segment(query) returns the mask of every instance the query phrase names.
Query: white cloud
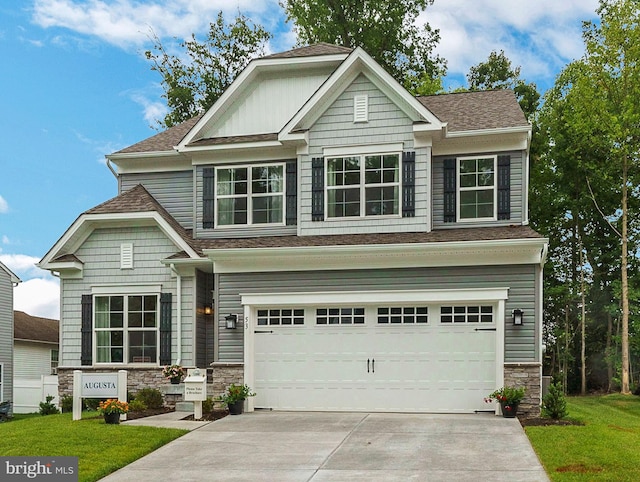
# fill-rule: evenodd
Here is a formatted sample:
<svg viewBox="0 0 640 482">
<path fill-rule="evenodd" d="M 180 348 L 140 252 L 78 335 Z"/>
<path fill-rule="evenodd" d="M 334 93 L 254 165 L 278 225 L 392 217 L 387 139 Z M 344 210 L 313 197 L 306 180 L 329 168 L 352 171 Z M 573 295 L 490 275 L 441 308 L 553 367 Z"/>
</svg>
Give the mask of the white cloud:
<svg viewBox="0 0 640 482">
<path fill-rule="evenodd" d="M 2 244 L 9 245 L 7 244 L 11 244 L 10 240 L 7 235 L 3 235 L 2 238 Z M 0 251 L 1 253 L 1 248 Z"/>
<path fill-rule="evenodd" d="M 154 101 L 150 100 L 143 94 L 139 92 L 133 92 L 129 95 L 133 101 L 142 106 L 145 121 L 153 128 L 158 128 L 158 121 L 162 121 L 168 112 L 168 108 L 164 102 Z"/>
<path fill-rule="evenodd" d="M 60 293 L 59 280 L 46 271 L 35 266 L 39 258 L 22 254 L 0 254 L 0 261 L 23 281 L 14 289 L 14 310 L 23 311 L 31 315 L 55 319 L 60 319 Z"/>
<path fill-rule="evenodd" d="M 14 289 L 14 309 L 18 311 L 22 311 L 31 315 L 60 320 L 60 292 L 59 281 L 55 278 L 48 279 L 40 278 L 32 278 L 21 283 Z"/>
<path fill-rule="evenodd" d="M 9 208 L 7 201 L 0 195 L 0 213 L 4 213 L 8 212 Z"/>
<path fill-rule="evenodd" d="M 122 47 L 133 45 L 138 46 L 148 41 L 147 33 L 150 27 L 160 37 L 172 37 L 187 38 L 194 32 L 206 31 L 210 22 L 214 20 L 220 10 L 233 16 L 239 10 L 248 16 L 258 20 L 267 13 L 272 17 L 276 7 L 280 16 L 281 12 L 276 0 L 239 0 L 232 2 L 225 0 L 160 0 L 143 2 L 131 0 L 91 0 L 87 1 L 73 0 L 35 0 L 33 19 L 35 23 L 45 28 L 52 27 L 63 27 L 82 34 L 96 36 L 112 44 Z"/>
<path fill-rule="evenodd" d="M 436 51 L 448 61 L 449 75 L 465 75 L 471 66 L 486 60 L 492 50 L 503 50 L 512 63 L 522 67 L 521 75 L 526 81 L 542 76 L 548 83 L 553 83 L 553 76 L 568 62 L 581 56 L 583 51 L 581 32 L 582 20 L 594 19 L 598 0 L 540 0 L 536 2 L 492 0 L 478 0 L 471 5 L 467 0 L 438 0 L 421 15 L 420 22 L 427 22 L 434 28 L 440 29 L 441 40 Z"/>
</svg>

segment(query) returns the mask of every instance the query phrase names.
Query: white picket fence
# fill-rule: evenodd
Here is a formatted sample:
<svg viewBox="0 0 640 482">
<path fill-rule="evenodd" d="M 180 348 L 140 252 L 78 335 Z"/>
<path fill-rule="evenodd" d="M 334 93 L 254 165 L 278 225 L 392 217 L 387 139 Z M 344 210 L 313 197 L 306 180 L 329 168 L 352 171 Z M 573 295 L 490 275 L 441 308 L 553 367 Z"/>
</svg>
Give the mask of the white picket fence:
<svg viewBox="0 0 640 482">
<path fill-rule="evenodd" d="M 49 395 L 55 396 L 51 403 L 58 405 L 58 379 L 57 375 L 44 375 L 39 379 L 14 379 L 13 402 L 13 413 L 31 413 L 39 411 L 39 403 L 46 401 L 46 396 Z"/>
</svg>

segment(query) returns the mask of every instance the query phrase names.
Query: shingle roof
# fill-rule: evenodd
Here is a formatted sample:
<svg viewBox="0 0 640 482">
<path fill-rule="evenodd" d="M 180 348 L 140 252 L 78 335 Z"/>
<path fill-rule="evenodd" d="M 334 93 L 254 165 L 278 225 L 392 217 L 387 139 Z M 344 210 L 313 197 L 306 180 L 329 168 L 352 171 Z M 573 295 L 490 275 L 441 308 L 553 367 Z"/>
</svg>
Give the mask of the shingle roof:
<svg viewBox="0 0 640 482">
<path fill-rule="evenodd" d="M 59 343 L 59 321 L 46 318 L 32 316 L 21 311 L 14 311 L 14 339 L 52 343 Z"/>
<path fill-rule="evenodd" d="M 122 213 L 145 212 L 158 212 L 165 220 L 192 249 L 198 251 L 197 245 L 192 238 L 190 231 L 184 229 L 154 197 L 145 189 L 143 185 L 139 184 L 131 189 L 87 211 L 82 214 L 107 214 Z"/>
<path fill-rule="evenodd" d="M 288 51 L 272 54 L 261 58 L 263 59 L 284 58 L 315 56 L 342 54 L 350 54 L 353 50 L 352 48 L 322 42 L 315 44 L 292 49 Z"/>
<path fill-rule="evenodd" d="M 189 147 L 228 144 L 246 143 L 265 141 L 273 141 L 278 139 L 278 133 L 269 133 L 267 134 L 255 134 L 212 138 L 200 139 L 194 142 L 188 144 Z"/>
<path fill-rule="evenodd" d="M 196 116 L 166 130 L 133 145 L 125 148 L 114 153 L 115 154 L 173 151 L 174 146 L 178 145 L 200 119 L 204 114 Z"/>
<path fill-rule="evenodd" d="M 528 123 L 512 90 L 497 90 L 495 91 L 483 91 L 445 94 L 422 97 L 418 97 L 418 100 L 442 121 L 448 123 L 448 132 L 528 126 Z"/>
</svg>

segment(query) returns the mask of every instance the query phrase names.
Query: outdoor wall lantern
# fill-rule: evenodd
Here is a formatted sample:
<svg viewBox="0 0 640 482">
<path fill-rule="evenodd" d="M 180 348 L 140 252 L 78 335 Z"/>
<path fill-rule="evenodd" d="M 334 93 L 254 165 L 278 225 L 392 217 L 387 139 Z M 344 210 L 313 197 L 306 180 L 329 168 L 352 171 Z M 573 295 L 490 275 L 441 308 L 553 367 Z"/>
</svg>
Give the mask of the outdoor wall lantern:
<svg viewBox="0 0 640 482">
<path fill-rule="evenodd" d="M 213 312 L 213 307 L 208 305 L 204 307 L 204 314 L 207 315 L 211 315 Z"/>
<path fill-rule="evenodd" d="M 237 315 L 235 314 L 230 314 L 225 317 L 226 325 L 226 329 L 235 329 L 237 325 Z"/>
<path fill-rule="evenodd" d="M 519 309 L 515 309 L 512 311 L 512 315 L 513 325 L 517 326 L 521 326 L 523 324 L 523 320 L 524 312 Z"/>
</svg>

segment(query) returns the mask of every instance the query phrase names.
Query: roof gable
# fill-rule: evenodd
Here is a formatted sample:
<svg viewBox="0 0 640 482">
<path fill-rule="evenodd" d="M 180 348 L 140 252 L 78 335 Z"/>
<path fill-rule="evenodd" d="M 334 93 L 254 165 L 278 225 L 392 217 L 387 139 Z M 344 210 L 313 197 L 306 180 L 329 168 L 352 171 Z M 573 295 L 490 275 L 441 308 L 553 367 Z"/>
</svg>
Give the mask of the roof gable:
<svg viewBox="0 0 640 482">
<path fill-rule="evenodd" d="M 21 282 L 20 278 L 19 278 L 7 267 L 0 261 L 0 270 L 4 271 L 8 276 L 11 282 L 11 283 L 16 284 Z"/>
</svg>

